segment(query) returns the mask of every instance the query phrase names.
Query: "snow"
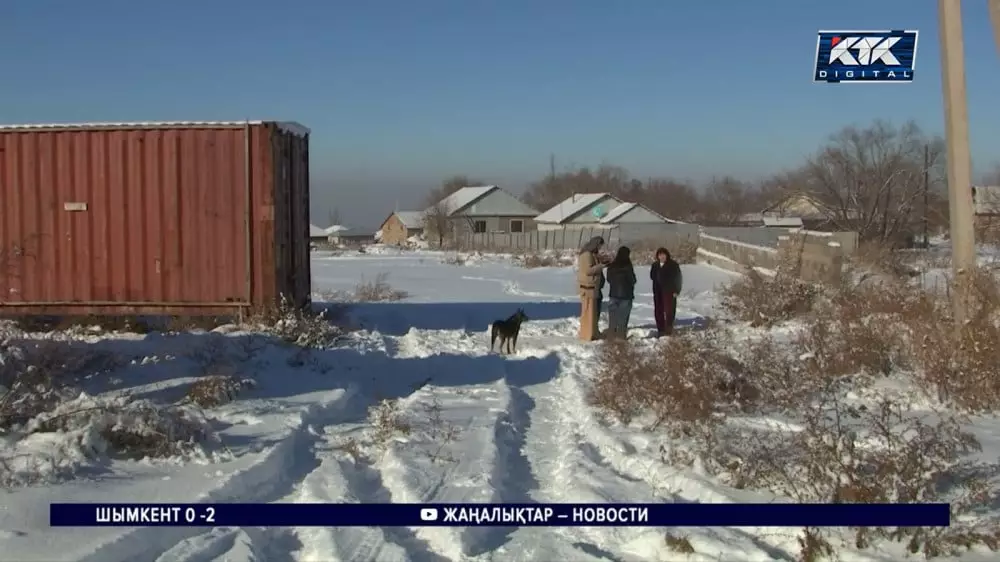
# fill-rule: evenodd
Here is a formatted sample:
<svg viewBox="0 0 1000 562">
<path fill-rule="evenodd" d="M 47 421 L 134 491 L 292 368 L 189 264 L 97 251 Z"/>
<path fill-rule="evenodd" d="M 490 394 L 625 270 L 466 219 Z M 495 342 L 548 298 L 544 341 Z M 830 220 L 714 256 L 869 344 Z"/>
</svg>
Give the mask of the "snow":
<svg viewBox="0 0 1000 562">
<path fill-rule="evenodd" d="M 347 226 L 335 224 L 323 230 L 327 234 L 333 234 L 341 232 L 351 230 Z"/>
<path fill-rule="evenodd" d="M 329 233 L 324 229 L 313 224 L 310 224 L 310 238 L 326 237 Z"/>
<path fill-rule="evenodd" d="M 248 120 L 250 121 L 194 121 L 106 122 L 64 123 L 48 123 L 10 124 L 0 125 L 0 130 L 85 130 L 106 129 L 110 130 L 121 129 L 164 129 L 187 128 L 233 128 L 249 126 L 256 126 L 274 123 L 282 130 L 297 136 L 307 136 L 312 132 L 309 128 L 299 123 L 292 121 Z"/>
<path fill-rule="evenodd" d="M 439 202 L 435 205 L 442 205 L 449 215 L 457 212 L 485 196 L 489 193 L 499 188 L 495 185 L 487 186 L 472 186 L 462 187 Z M 429 208 L 425 213 L 430 211 Z"/>
<path fill-rule="evenodd" d="M 629 202 L 618 205 L 613 209 L 598 222 L 605 224 L 612 224 L 627 213 L 637 207 L 639 207 L 651 214 L 661 219 L 667 223 L 678 224 L 678 222 L 667 218 L 639 203 Z"/>
<path fill-rule="evenodd" d="M 420 211 L 396 211 L 396 215 L 407 229 L 423 229 L 426 214 Z"/>
<path fill-rule="evenodd" d="M 607 193 L 586 193 L 584 194 L 575 194 L 553 207 L 535 217 L 535 221 L 539 223 L 554 223 L 559 224 L 566 220 L 583 211 L 603 199 L 611 195 Z M 613 197 L 612 200 L 620 204 L 622 203 Z"/>
<path fill-rule="evenodd" d="M 695 472 L 681 472 L 661 461 L 661 440 L 648 432 L 607 424 L 585 401 L 598 344 L 576 341 L 578 304 L 572 268 L 515 268 L 507 257 L 481 255 L 460 265 L 446 264 L 446 253 L 404 250 L 374 245 L 361 254 L 314 253 L 312 268 L 317 296 L 351 289 L 386 272 L 390 284 L 411 294 L 401 302 L 352 304 L 352 318 L 362 328 L 333 348 L 312 351 L 305 359 L 294 349 L 230 327 L 210 332 L 141 335 L 89 332 L 74 336 L 87 348 L 114 356 L 121 367 L 91 378 L 73 408 L 112 401 L 124 394 L 159 404 L 178 402 L 208 355 L 239 356 L 239 370 L 256 383 L 230 403 L 200 412 L 219 442 L 160 460 L 97 460 L 88 450 L 98 438 L 83 425 L 60 433 L 46 433 L 44 442 L 23 442 L 0 453 L 16 453 L 24 470 L 53 467 L 32 475 L 41 485 L 13 485 L 0 499 L 0 550 L 8 560 L 151 561 L 335 560 L 346 561 L 460 560 L 464 561 L 607 560 L 633 561 L 677 559 L 664 545 L 664 529 L 612 527 L 540 528 L 47 528 L 49 502 L 211 502 L 736 502 L 762 499 L 759 495 L 724 487 Z M 698 553 L 688 560 L 764 560 L 795 558 L 795 536 L 761 529 L 693 529 L 688 536 Z M 719 287 L 735 275 L 707 265 L 686 265 L 677 325 L 694 326 L 715 313 Z M 523 307 L 530 320 L 524 325 L 515 357 L 488 353 L 487 326 Z M 652 296 L 640 281 L 629 334 L 642 339 L 652 332 Z M 384 420 L 397 418 L 412 429 L 407 435 L 373 435 L 368 411 L 385 399 L 377 414 Z M 373 462 L 355 462 L 350 451 L 359 447 Z M 890 560 L 893 556 L 853 555 L 850 560 Z"/>
</svg>

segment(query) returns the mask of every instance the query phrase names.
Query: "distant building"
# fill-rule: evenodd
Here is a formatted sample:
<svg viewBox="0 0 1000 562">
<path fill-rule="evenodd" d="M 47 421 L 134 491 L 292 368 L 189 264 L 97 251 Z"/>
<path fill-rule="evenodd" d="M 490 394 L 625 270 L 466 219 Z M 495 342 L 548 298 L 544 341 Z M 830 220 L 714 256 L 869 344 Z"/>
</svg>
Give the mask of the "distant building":
<svg viewBox="0 0 1000 562">
<path fill-rule="evenodd" d="M 603 217 L 599 221 L 600 224 L 609 226 L 626 224 L 633 225 L 651 225 L 676 224 L 681 222 L 664 217 L 640 203 L 630 202 L 625 202 L 613 208 Z"/>
<path fill-rule="evenodd" d="M 383 222 L 379 230 L 381 234 L 380 241 L 385 244 L 398 245 L 402 245 L 411 237 L 423 233 L 424 229 L 424 213 L 420 211 L 395 211 L 386 218 Z"/>
<path fill-rule="evenodd" d="M 804 228 L 816 230 L 821 230 L 830 223 L 829 218 L 826 212 L 816 199 L 806 194 L 797 193 L 789 196 L 767 207 L 759 212 L 742 215 L 733 226 L 748 226 L 782 228 Z"/>
<path fill-rule="evenodd" d="M 327 241 L 328 235 L 324 229 L 313 224 L 310 224 L 310 241 L 314 243 L 318 243 Z"/>
<path fill-rule="evenodd" d="M 576 228 L 601 227 L 600 221 L 614 209 L 625 203 L 625 202 L 608 193 L 586 193 L 582 194 L 575 194 L 534 218 L 539 230 L 555 230 Z"/>
<path fill-rule="evenodd" d="M 434 223 L 441 221 L 448 231 L 447 236 L 461 236 L 471 233 L 517 233 L 535 230 L 535 218 L 538 212 L 513 195 L 495 185 L 483 186 L 463 187 L 424 211 L 425 228 L 433 230 L 437 227 Z"/>
</svg>

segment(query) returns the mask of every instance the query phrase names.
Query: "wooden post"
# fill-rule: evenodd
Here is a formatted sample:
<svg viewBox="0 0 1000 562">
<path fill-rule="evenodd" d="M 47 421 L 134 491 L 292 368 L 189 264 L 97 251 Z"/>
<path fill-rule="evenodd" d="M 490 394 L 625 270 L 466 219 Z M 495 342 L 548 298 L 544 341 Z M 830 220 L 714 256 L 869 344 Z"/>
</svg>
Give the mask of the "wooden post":
<svg viewBox="0 0 1000 562">
<path fill-rule="evenodd" d="M 998 52 L 1000 52 L 1000 0 L 989 0 L 988 8 L 992 24 L 995 41 L 997 45 Z"/>
<path fill-rule="evenodd" d="M 966 85 L 964 67 L 964 50 L 960 0 L 938 0 L 942 67 L 942 77 L 947 149 L 947 171 L 951 228 L 952 262 L 956 285 L 953 301 L 956 329 L 960 329 L 966 320 L 970 277 L 976 264 L 970 154 L 968 124 Z"/>
</svg>

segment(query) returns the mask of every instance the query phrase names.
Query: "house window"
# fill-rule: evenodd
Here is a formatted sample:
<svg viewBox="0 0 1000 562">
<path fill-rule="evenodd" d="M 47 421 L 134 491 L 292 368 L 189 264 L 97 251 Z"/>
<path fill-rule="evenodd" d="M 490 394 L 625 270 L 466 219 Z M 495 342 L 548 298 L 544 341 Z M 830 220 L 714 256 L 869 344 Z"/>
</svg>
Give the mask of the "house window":
<svg viewBox="0 0 1000 562">
<path fill-rule="evenodd" d="M 484 220 L 476 220 L 473 224 L 473 229 L 474 233 L 485 233 L 487 228 L 486 221 Z"/>
<path fill-rule="evenodd" d="M 516 219 L 512 219 L 510 222 L 510 232 L 515 233 L 519 233 L 523 232 L 523 220 Z"/>
</svg>

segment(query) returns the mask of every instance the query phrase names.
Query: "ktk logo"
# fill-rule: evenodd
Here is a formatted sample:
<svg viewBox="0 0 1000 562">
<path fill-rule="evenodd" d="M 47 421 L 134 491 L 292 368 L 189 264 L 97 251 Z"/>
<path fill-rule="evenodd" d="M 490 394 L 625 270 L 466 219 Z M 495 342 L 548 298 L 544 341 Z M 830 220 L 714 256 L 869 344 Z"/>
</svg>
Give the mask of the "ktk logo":
<svg viewBox="0 0 1000 562">
<path fill-rule="evenodd" d="M 874 64 L 881 64 L 893 66 L 900 65 L 900 62 L 892 52 L 892 47 L 900 41 L 900 37 L 871 36 L 849 37 L 842 38 L 838 36 L 830 38 L 831 46 L 829 64 L 837 63 L 853 66 L 868 66 Z M 852 51 L 858 52 L 856 59 Z"/>
</svg>

